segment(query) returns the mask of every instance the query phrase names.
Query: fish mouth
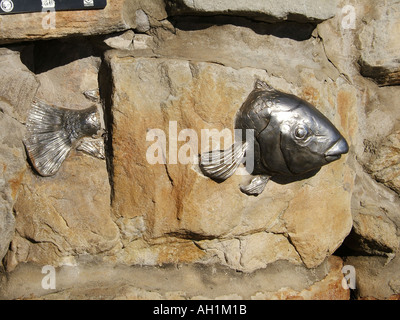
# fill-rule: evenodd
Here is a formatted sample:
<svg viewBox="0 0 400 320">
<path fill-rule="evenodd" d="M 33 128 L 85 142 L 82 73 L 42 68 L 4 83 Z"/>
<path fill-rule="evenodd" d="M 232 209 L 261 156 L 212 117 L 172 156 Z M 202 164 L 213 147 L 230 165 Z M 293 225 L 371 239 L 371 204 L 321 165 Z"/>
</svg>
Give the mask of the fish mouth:
<svg viewBox="0 0 400 320">
<path fill-rule="evenodd" d="M 342 154 L 346 154 L 349 150 L 349 147 L 345 139 L 342 137 L 324 154 L 326 162 L 332 162 L 336 160 L 340 159 Z"/>
<path fill-rule="evenodd" d="M 341 157 L 341 155 L 334 155 L 326 156 L 325 154 L 325 160 L 328 162 L 332 162 L 340 159 Z"/>
</svg>

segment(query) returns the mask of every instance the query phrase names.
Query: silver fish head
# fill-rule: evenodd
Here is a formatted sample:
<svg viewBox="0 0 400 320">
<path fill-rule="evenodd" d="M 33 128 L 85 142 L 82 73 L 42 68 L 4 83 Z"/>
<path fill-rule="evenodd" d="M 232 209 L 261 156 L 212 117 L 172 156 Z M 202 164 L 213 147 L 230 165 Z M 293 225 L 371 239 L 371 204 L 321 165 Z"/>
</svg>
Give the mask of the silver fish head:
<svg viewBox="0 0 400 320">
<path fill-rule="evenodd" d="M 293 102 L 298 104 L 295 108 L 287 112 L 278 112 L 274 115 L 280 124 L 280 128 L 279 137 L 275 137 L 280 140 L 280 149 L 288 169 L 293 174 L 299 174 L 314 170 L 333 161 L 340 159 L 342 154 L 348 153 L 349 148 L 347 142 L 332 123 L 320 112 L 310 104 L 297 98 Z"/>
<path fill-rule="evenodd" d="M 281 92 L 272 88 L 263 82 L 257 81 L 255 88 L 240 109 L 236 119 L 236 128 L 247 129 L 254 129 L 255 134 L 254 149 L 255 174 L 280 175 L 297 175 L 316 170 L 325 165 L 340 158 L 342 154 L 347 153 L 349 149 L 347 142 L 333 124 L 319 111 L 309 103 L 293 95 Z"/>
</svg>

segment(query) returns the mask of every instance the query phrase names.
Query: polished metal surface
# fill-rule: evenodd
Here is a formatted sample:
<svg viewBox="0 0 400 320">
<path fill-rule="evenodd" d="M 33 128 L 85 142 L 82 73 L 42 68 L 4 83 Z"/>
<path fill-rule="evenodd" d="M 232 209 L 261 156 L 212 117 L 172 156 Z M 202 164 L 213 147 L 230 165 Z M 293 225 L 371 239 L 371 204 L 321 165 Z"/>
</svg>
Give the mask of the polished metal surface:
<svg viewBox="0 0 400 320">
<path fill-rule="evenodd" d="M 105 160 L 104 159 L 106 158 L 105 154 L 105 150 L 104 139 L 98 138 L 83 138 L 78 145 L 77 144 L 76 150 L 81 151 L 87 154 L 97 158 Z"/>
<path fill-rule="evenodd" d="M 235 123 L 235 131 L 242 132 L 241 139 L 234 144 L 247 142 L 246 129 L 254 129 L 254 143 L 247 143 L 245 153 L 253 155 L 252 157 L 244 156 L 246 162 L 253 161 L 253 171 L 248 173 L 262 178 L 253 179 L 249 185 L 241 187 L 242 192 L 251 195 L 257 195 L 261 193 L 270 177 L 279 176 L 296 176 L 319 169 L 320 167 L 338 159 L 349 150 L 347 142 L 332 123 L 319 111 L 309 103 L 293 95 L 276 90 L 263 81 L 256 80 L 255 87 L 241 107 L 236 116 Z M 203 154 L 200 159 L 200 168 L 205 175 L 220 182 L 221 178 L 218 174 L 222 169 L 221 161 L 227 159 L 221 155 L 225 152 L 221 150 L 219 154 L 214 152 L 214 163 L 220 162 L 217 167 L 212 164 L 203 162 Z M 224 175 L 225 179 L 233 174 L 230 169 L 229 175 Z M 214 171 L 214 167 L 219 169 Z"/>
<path fill-rule="evenodd" d="M 201 165 L 200 167 L 204 175 L 211 177 L 217 181 L 223 181 L 230 177 L 235 171 L 241 163 L 244 155 L 248 146 L 247 142 L 243 143 L 239 143 L 233 144 L 232 147 L 227 149 L 223 151 L 212 151 L 205 153 L 201 154 L 201 158 L 200 161 Z"/>
<path fill-rule="evenodd" d="M 88 99 L 94 102 L 99 103 L 100 101 L 100 93 L 98 87 L 97 89 L 93 89 L 89 90 L 83 92 L 83 95 Z"/>
<path fill-rule="evenodd" d="M 96 134 L 101 128 L 99 112 L 96 105 L 83 110 L 73 110 L 51 106 L 41 101 L 34 101 L 26 123 L 27 133 L 24 142 L 31 163 L 38 173 L 43 176 L 49 176 L 53 175 L 57 172 L 73 146 L 75 146 L 77 141 L 84 137 L 89 137 Z"/>
</svg>

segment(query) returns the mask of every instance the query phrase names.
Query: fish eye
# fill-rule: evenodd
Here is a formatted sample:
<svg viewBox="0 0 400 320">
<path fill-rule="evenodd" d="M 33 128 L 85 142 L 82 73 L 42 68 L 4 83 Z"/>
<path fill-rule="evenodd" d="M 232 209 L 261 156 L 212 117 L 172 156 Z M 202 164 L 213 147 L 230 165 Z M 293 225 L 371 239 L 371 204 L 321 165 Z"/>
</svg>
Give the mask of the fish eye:
<svg viewBox="0 0 400 320">
<path fill-rule="evenodd" d="M 294 134 L 297 139 L 305 139 L 308 135 L 308 131 L 306 127 L 302 126 L 299 126 L 295 128 Z"/>
</svg>

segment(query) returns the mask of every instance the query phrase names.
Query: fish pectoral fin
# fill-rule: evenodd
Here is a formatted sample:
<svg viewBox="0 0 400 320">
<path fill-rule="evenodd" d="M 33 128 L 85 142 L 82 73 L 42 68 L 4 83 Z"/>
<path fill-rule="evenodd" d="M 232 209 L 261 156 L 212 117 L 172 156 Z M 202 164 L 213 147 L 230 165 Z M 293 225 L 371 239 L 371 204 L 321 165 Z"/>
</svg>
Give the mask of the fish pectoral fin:
<svg viewBox="0 0 400 320">
<path fill-rule="evenodd" d="M 240 190 L 244 193 L 248 195 L 258 196 L 260 194 L 264 191 L 266 185 L 270 179 L 272 177 L 265 175 L 259 175 L 261 176 L 257 176 L 251 180 L 250 184 L 249 184 L 245 186 L 240 186 Z"/>
<path fill-rule="evenodd" d="M 105 151 L 104 140 L 100 138 L 95 139 L 93 138 L 83 138 L 81 142 L 77 145 L 76 150 L 81 151 L 91 156 L 104 160 L 105 158 Z"/>
<path fill-rule="evenodd" d="M 257 79 L 254 86 L 255 89 L 259 89 L 267 91 L 272 91 L 275 89 L 272 87 L 264 81 L 263 81 L 259 79 Z"/>
<path fill-rule="evenodd" d="M 215 150 L 208 152 L 202 153 L 200 156 L 200 160 L 199 165 L 201 170 L 204 175 L 218 182 L 221 182 L 229 178 L 236 170 L 241 163 L 245 154 L 248 144 L 246 143 L 238 142 L 235 143 L 229 148 L 225 150 Z"/>
<path fill-rule="evenodd" d="M 94 102 L 99 103 L 100 101 L 100 95 L 99 90 L 97 87 L 96 89 L 88 90 L 83 92 L 83 95 L 88 99 Z"/>
</svg>

